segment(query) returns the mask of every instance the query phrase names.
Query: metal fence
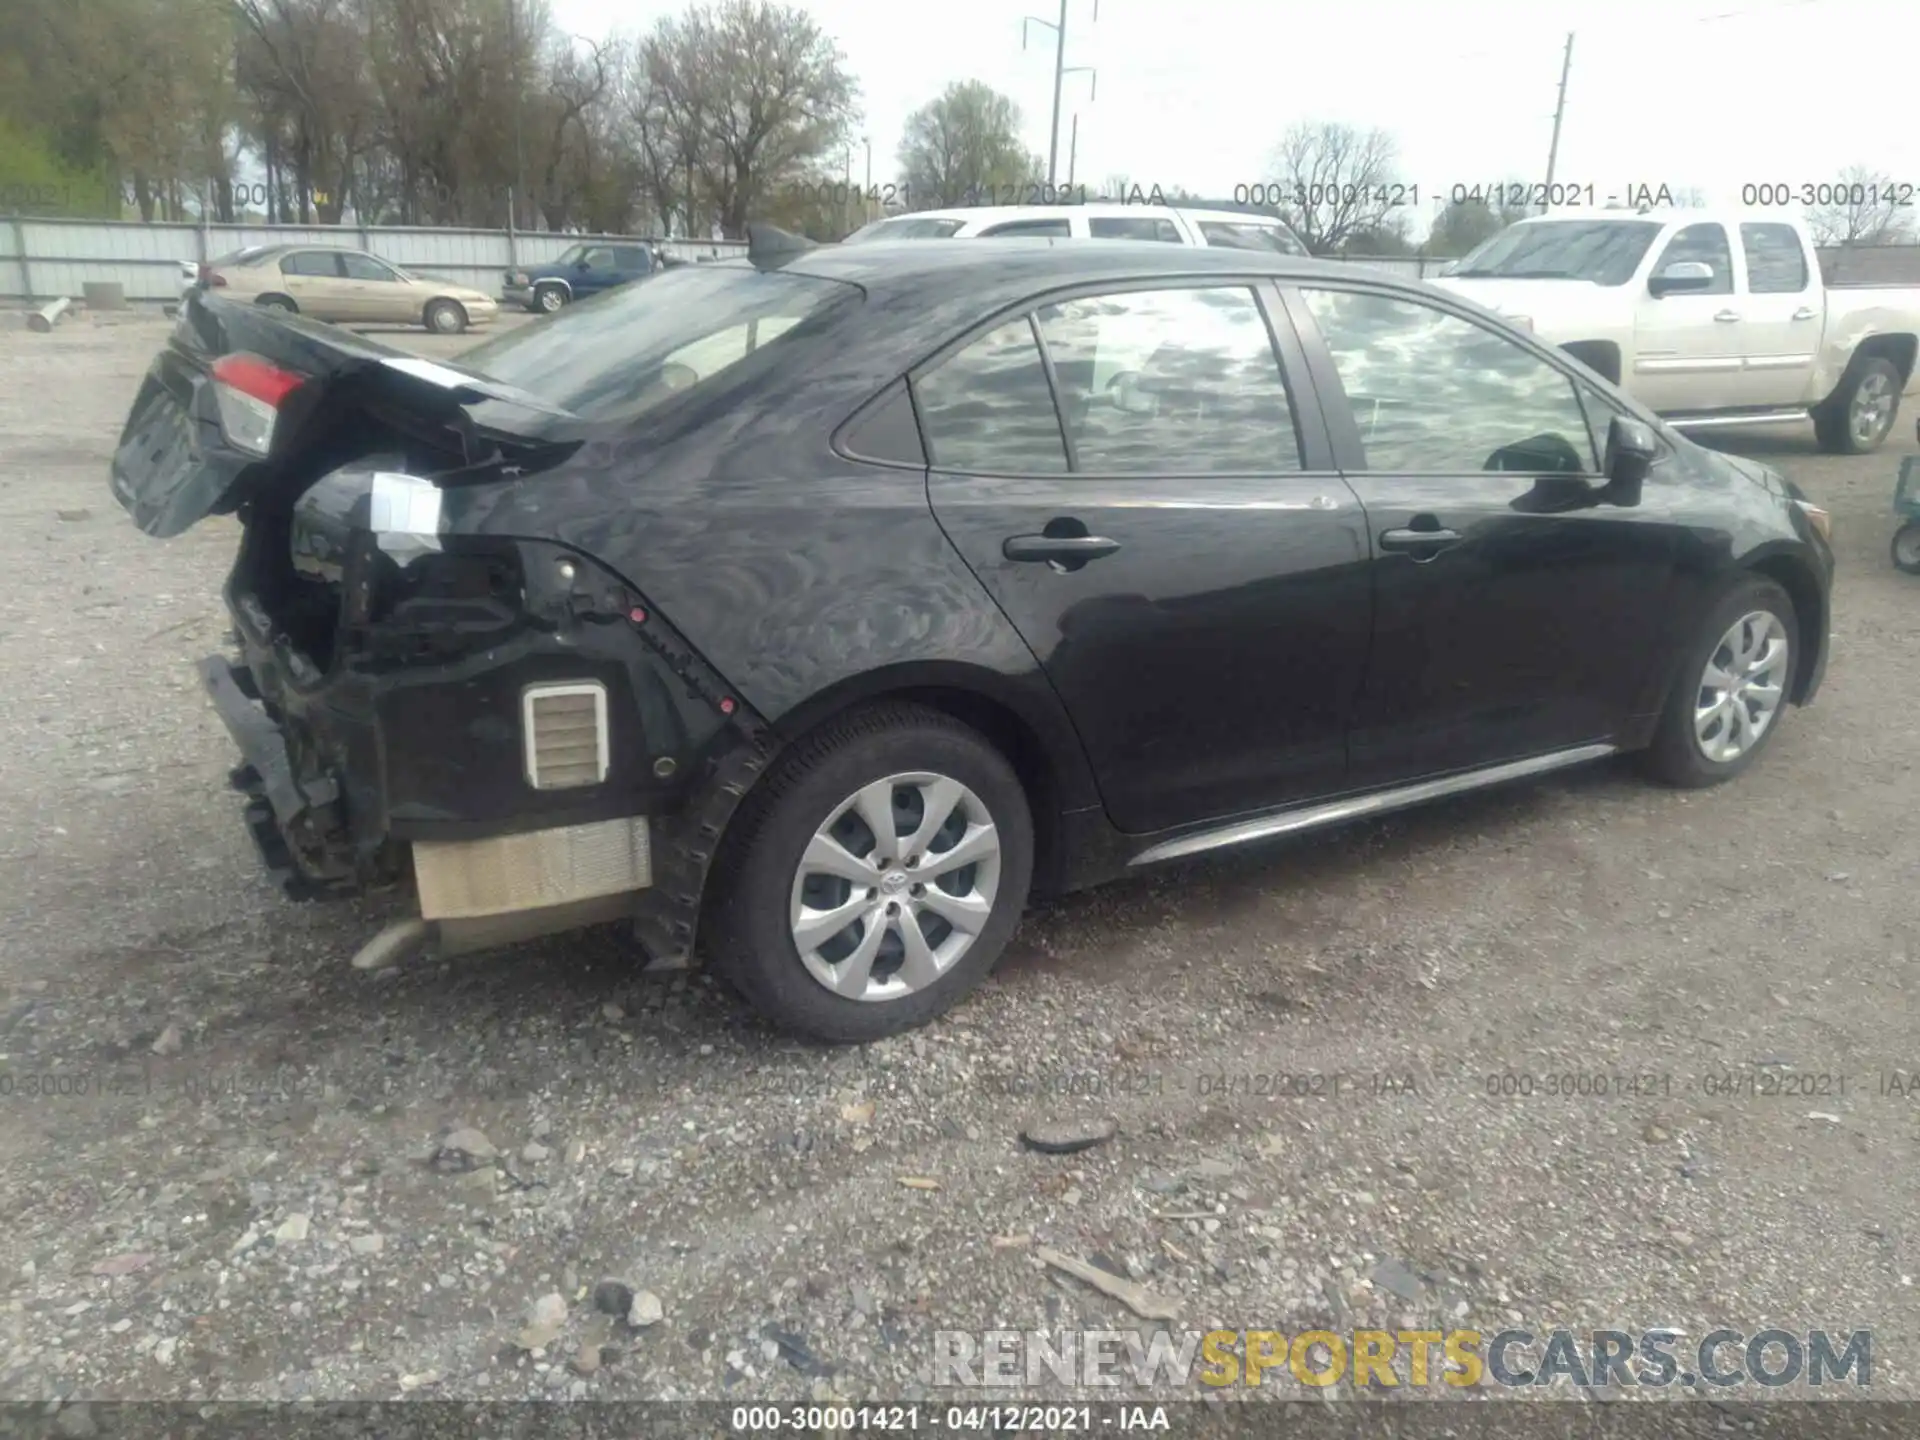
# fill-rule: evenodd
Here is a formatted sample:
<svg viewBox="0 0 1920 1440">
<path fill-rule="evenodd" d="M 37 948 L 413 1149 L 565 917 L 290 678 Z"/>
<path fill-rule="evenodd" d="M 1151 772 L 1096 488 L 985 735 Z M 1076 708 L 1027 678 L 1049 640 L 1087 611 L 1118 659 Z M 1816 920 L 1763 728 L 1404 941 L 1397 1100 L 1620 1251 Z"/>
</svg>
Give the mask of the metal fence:
<svg viewBox="0 0 1920 1440">
<path fill-rule="evenodd" d="M 23 217 L 0 218 L 0 301 L 44 301 L 62 297 L 80 298 L 86 282 L 118 282 L 131 302 L 177 301 L 181 288 L 180 261 L 198 263 L 251 245 L 298 244 L 359 246 L 401 266 L 498 295 L 506 269 L 552 261 L 572 244 L 598 239 L 639 238 L 486 230 L 369 226 L 205 225 Z M 743 253 L 743 242 L 662 241 L 667 252 L 689 260 Z"/>
<path fill-rule="evenodd" d="M 79 299 L 87 282 L 118 282 L 131 302 L 176 301 L 181 289 L 180 262 L 199 263 L 250 245 L 301 244 L 357 246 L 403 266 L 497 295 L 505 269 L 554 261 L 568 246 L 588 240 L 640 238 L 449 228 L 152 223 L 21 216 L 0 218 L 0 302 L 46 301 L 63 296 Z M 1436 275 L 1448 261 L 1422 257 L 1349 257 L 1351 262 L 1408 279 Z M 653 241 L 683 259 L 743 254 L 744 242 Z"/>
</svg>

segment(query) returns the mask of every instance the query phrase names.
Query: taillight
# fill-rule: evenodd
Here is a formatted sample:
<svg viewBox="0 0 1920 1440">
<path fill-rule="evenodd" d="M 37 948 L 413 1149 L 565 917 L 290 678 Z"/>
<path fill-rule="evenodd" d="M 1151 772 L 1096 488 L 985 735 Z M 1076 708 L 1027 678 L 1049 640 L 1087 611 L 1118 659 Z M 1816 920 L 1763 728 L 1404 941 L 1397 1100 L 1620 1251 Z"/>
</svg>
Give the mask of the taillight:
<svg viewBox="0 0 1920 1440">
<path fill-rule="evenodd" d="M 198 282 L 204 286 L 219 287 L 224 287 L 228 285 L 227 278 L 207 264 L 203 263 L 198 266 Z"/>
<path fill-rule="evenodd" d="M 280 368 L 258 356 L 242 352 L 224 356 L 215 361 L 211 371 L 222 428 L 229 442 L 241 450 L 264 457 L 270 450 L 279 407 L 290 393 L 304 383 L 305 377 Z"/>
</svg>

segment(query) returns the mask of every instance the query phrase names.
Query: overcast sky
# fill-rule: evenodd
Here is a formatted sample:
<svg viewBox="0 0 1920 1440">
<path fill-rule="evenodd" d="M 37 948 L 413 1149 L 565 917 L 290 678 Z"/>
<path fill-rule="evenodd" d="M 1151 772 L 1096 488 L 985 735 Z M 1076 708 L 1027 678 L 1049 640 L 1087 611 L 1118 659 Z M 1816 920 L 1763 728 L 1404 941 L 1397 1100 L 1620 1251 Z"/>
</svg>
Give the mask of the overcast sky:
<svg viewBox="0 0 1920 1440">
<path fill-rule="evenodd" d="M 1920 185 L 1920 0 L 1464 0 L 1457 5 L 1408 0 L 1104 0 L 1069 0 L 1067 64 L 1098 68 L 1098 101 L 1088 99 L 1087 75 L 1065 77 L 1058 175 L 1066 180 L 1070 115 L 1080 114 L 1076 180 L 1093 185 L 1115 173 L 1228 198 L 1234 186 L 1267 178 L 1273 145 L 1292 121 L 1329 119 L 1388 130 L 1400 146 L 1402 179 L 1439 195 L 1453 184 L 1543 178 L 1566 32 L 1576 33 L 1556 178 L 1617 192 L 1634 183 L 1702 186 L 1710 202 L 1737 202 L 1743 182 L 1817 182 L 1859 163 Z M 862 87 L 875 182 L 892 177 L 904 118 L 954 80 L 980 79 L 1020 103 L 1031 148 L 1045 156 L 1052 83 L 1052 32 L 1036 27 L 1023 54 L 1020 17 L 1033 12 L 1057 18 L 1059 0 L 807 0 L 804 6 L 837 41 Z M 550 0 L 561 28 L 592 36 L 639 32 L 683 5 L 649 0 Z M 856 145 L 853 178 L 863 179 L 866 157 Z"/>
</svg>

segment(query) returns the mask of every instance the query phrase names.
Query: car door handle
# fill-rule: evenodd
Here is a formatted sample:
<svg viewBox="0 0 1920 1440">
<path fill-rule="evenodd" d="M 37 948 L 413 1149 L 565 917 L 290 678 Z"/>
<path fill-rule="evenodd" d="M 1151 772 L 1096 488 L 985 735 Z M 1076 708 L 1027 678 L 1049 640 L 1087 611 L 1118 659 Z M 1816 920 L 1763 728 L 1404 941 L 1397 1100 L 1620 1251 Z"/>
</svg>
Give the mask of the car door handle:
<svg viewBox="0 0 1920 1440">
<path fill-rule="evenodd" d="M 1795 321 L 1802 321 L 1816 318 L 1818 313 L 1815 309 L 1808 307 L 1802 307 L 1795 311 L 1791 318 Z"/>
<path fill-rule="evenodd" d="M 1449 529 L 1394 529 L 1383 532 L 1378 539 L 1382 551 L 1404 551 L 1445 548 L 1460 542 L 1463 537 L 1457 532 Z"/>
<path fill-rule="evenodd" d="M 1006 559 L 1019 562 L 1085 561 L 1110 555 L 1120 548 L 1119 542 L 1105 537 L 1086 535 L 1055 536 L 1038 534 L 1009 537 L 1003 543 L 1002 552 Z"/>
<path fill-rule="evenodd" d="M 1726 323 L 1738 322 L 1741 318 L 1740 312 L 1731 310 L 1722 310 L 1714 316 L 1715 322 Z"/>
</svg>

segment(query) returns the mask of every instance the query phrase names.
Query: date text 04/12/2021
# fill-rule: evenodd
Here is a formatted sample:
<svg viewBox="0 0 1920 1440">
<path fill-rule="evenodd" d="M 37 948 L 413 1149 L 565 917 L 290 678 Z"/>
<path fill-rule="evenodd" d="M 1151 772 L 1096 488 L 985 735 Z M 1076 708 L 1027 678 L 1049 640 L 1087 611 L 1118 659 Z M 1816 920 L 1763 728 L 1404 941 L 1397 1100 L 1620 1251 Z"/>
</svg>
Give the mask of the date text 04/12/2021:
<svg viewBox="0 0 1920 1440">
<path fill-rule="evenodd" d="M 996 1435 L 1027 1433 L 1049 1435 L 1111 1431 L 1171 1432 L 1173 1427 L 1165 1405 L 1116 1403 L 1112 1404 L 1018 1404 L 931 1406 L 916 1404 L 818 1405 L 793 1406 L 755 1405 L 733 1407 L 729 1428 L 737 1434 L 908 1433 L 925 1430 Z"/>
</svg>

